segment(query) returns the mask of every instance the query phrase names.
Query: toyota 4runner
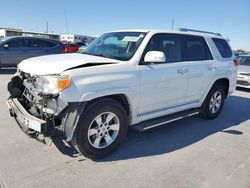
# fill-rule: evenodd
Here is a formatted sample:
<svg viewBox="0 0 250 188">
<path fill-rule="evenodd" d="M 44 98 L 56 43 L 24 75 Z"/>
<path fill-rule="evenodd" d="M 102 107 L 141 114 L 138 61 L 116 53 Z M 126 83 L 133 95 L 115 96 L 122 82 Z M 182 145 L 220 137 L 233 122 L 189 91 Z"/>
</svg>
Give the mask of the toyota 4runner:
<svg viewBox="0 0 250 188">
<path fill-rule="evenodd" d="M 74 147 L 81 153 L 90 158 L 101 158 L 113 152 L 124 139 L 129 126 L 133 126 L 137 130 L 142 131 L 200 113 L 204 119 L 212 119 L 217 117 L 223 108 L 224 100 L 235 90 L 237 74 L 237 64 L 227 40 L 217 33 L 184 29 L 176 31 L 136 30 L 117 31 L 104 34 L 98 38 L 87 47 L 83 54 L 70 54 L 52 55 L 27 59 L 20 63 L 16 73 L 8 84 L 8 89 L 10 96 L 7 102 L 11 114 L 25 133 L 31 135 L 40 135 L 51 136 L 56 128 L 64 133 L 66 141 L 71 141 Z"/>
</svg>

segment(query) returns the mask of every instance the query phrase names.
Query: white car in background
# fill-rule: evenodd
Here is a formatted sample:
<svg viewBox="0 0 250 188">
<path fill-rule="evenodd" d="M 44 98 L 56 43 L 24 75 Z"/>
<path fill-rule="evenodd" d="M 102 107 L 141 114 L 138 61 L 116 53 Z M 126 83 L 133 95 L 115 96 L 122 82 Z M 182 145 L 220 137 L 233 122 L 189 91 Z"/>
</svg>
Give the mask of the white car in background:
<svg viewBox="0 0 250 188">
<path fill-rule="evenodd" d="M 237 86 L 240 87 L 250 89 L 250 55 L 239 55 L 237 58 L 240 63 L 239 69 L 238 71 Z"/>
<path fill-rule="evenodd" d="M 56 128 L 60 128 L 65 135 L 67 141 L 71 141 L 75 148 L 87 157 L 94 158 L 101 158 L 111 153 L 119 146 L 126 136 L 128 127 L 131 126 L 138 130 L 142 131 L 200 113 L 206 119 L 214 119 L 219 115 L 223 107 L 224 101 L 235 89 L 237 76 L 237 64 L 234 60 L 234 56 L 228 42 L 220 34 L 186 29 L 182 29 L 178 31 L 146 30 L 131 30 L 117 31 L 104 34 L 89 45 L 85 50 L 84 54 L 67 54 L 46 56 L 28 59 L 19 64 L 17 72 L 8 85 L 10 96 L 7 102 L 10 112 L 26 134 L 51 136 Z"/>
</svg>

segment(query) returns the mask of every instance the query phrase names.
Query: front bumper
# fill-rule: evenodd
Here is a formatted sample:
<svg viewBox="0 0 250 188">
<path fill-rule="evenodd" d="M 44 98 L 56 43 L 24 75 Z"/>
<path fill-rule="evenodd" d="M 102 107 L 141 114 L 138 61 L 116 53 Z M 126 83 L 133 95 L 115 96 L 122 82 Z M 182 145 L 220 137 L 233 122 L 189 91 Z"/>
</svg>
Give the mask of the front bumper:
<svg viewBox="0 0 250 188">
<path fill-rule="evenodd" d="M 33 130 L 40 133 L 44 133 L 46 129 L 47 122 L 46 121 L 35 117 L 28 113 L 27 111 L 18 100 L 17 98 L 11 98 L 7 100 L 7 105 L 9 109 L 11 116 L 13 116 L 19 125 L 26 134 L 29 130 Z"/>
</svg>

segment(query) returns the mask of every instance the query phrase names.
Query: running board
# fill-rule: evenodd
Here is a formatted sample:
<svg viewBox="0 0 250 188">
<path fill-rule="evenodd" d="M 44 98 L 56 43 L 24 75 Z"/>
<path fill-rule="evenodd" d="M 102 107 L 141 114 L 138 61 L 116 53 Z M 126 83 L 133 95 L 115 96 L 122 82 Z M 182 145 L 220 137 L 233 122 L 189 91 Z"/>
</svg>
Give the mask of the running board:
<svg viewBox="0 0 250 188">
<path fill-rule="evenodd" d="M 166 124 L 179 120 L 196 115 L 200 113 L 201 112 L 197 109 L 193 109 L 191 110 L 175 113 L 170 115 L 164 116 L 150 120 L 145 121 L 138 124 L 132 125 L 134 126 L 130 127 L 137 131 L 142 132 L 147 130 L 153 128 Z"/>
</svg>

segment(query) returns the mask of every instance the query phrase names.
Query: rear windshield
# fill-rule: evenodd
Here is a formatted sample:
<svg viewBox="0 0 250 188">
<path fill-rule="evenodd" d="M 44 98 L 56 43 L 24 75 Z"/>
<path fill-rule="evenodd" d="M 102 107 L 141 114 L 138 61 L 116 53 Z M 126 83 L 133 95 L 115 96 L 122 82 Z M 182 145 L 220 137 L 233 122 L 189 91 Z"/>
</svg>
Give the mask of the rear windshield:
<svg viewBox="0 0 250 188">
<path fill-rule="evenodd" d="M 231 49 L 226 40 L 222 39 L 213 38 L 213 41 L 215 44 L 220 53 L 220 55 L 224 58 L 228 58 L 232 57 L 233 54 Z"/>
<path fill-rule="evenodd" d="M 250 56 L 239 56 L 236 58 L 240 61 L 240 65 L 249 66 L 250 66 Z"/>
</svg>

